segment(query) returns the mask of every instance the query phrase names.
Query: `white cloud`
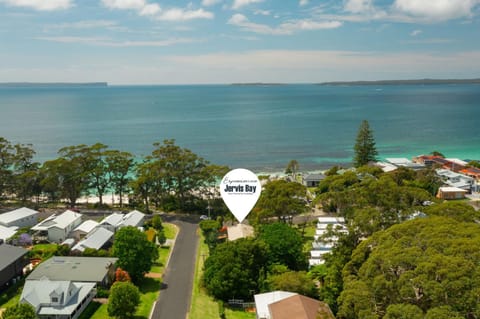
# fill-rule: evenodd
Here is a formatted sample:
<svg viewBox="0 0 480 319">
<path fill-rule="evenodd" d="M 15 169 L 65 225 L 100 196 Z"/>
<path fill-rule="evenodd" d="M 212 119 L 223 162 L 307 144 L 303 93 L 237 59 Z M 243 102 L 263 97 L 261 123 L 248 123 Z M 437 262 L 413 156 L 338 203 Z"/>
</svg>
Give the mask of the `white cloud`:
<svg viewBox="0 0 480 319">
<path fill-rule="evenodd" d="M 158 20 L 169 21 L 185 21 L 195 19 L 211 19 L 215 16 L 213 13 L 202 8 L 196 10 L 192 10 L 193 4 L 189 3 L 186 9 L 180 8 L 172 8 L 164 10 L 156 3 L 147 3 L 146 0 L 102 0 L 105 6 L 112 9 L 135 10 L 137 11 L 139 15 L 152 17 Z M 207 0 L 207 2 L 212 3 L 211 0 Z"/>
<path fill-rule="evenodd" d="M 373 1 L 371 0 L 347 0 L 344 7 L 344 10 L 353 13 L 361 13 L 370 12 L 374 11 Z"/>
<path fill-rule="evenodd" d="M 31 9 L 43 11 L 50 11 L 63 9 L 67 9 L 72 6 L 72 0 L 4 0 L 0 1 L 12 6 L 31 8 Z"/>
<path fill-rule="evenodd" d="M 309 1 L 310 0 L 300 0 L 299 3 L 300 6 L 304 6 L 308 5 Z"/>
<path fill-rule="evenodd" d="M 254 15 L 262 15 L 267 16 L 271 14 L 271 12 L 267 10 L 255 10 L 254 13 Z"/>
<path fill-rule="evenodd" d="M 123 9 L 121 10 L 130 9 L 141 10 L 146 6 L 146 2 L 143 0 L 102 0 L 102 3 L 107 7 L 111 9 Z"/>
<path fill-rule="evenodd" d="M 221 0 L 202 0 L 202 5 L 205 6 L 212 6 L 221 2 L 223 1 Z"/>
<path fill-rule="evenodd" d="M 298 30 L 314 30 L 329 29 L 333 29 L 338 28 L 342 26 L 342 22 L 338 21 L 323 21 L 321 22 L 309 20 L 299 20 L 297 21 L 284 23 L 280 25 L 280 28 L 291 31 L 291 33 Z"/>
<path fill-rule="evenodd" d="M 427 0 L 429 1 L 421 0 L 395 0 L 393 7 L 396 11 L 412 16 L 422 18 L 433 21 L 441 21 L 471 16 L 473 8 L 480 3 L 480 0 Z"/>
<path fill-rule="evenodd" d="M 232 6 L 232 9 L 236 10 L 244 6 L 250 5 L 250 4 L 263 2 L 265 0 L 234 0 L 234 2 Z"/>
<path fill-rule="evenodd" d="M 152 3 L 154 4 L 147 4 L 140 10 L 139 14 L 143 16 L 150 16 L 155 15 L 161 11 L 161 10 L 160 6 L 156 3 Z"/>
<path fill-rule="evenodd" d="M 60 36 L 56 37 L 38 37 L 34 39 L 52 42 L 62 43 L 69 44 L 83 44 L 96 46 L 115 47 L 160 47 L 169 46 L 177 44 L 186 43 L 198 42 L 198 40 L 187 38 L 177 38 L 153 41 L 115 41 L 109 38 L 99 37 L 89 37 L 67 36 Z"/>
<path fill-rule="evenodd" d="M 103 28 L 109 28 L 118 26 L 117 22 L 113 21 L 105 20 L 82 20 L 84 21 L 80 21 L 69 23 L 55 24 L 46 26 L 46 29 L 82 29 Z"/>
<path fill-rule="evenodd" d="M 203 9 L 191 10 L 187 10 L 178 8 L 174 8 L 165 11 L 160 14 L 157 18 L 158 20 L 171 21 L 183 21 L 195 19 L 211 19 L 215 16 L 212 12 L 206 11 Z"/>
<path fill-rule="evenodd" d="M 333 29 L 342 26 L 342 23 L 339 21 L 325 21 L 301 20 L 296 20 L 283 23 L 278 26 L 274 28 L 264 24 L 260 24 L 252 22 L 245 16 L 241 14 L 234 14 L 227 23 L 233 25 L 237 26 L 241 28 L 246 31 L 262 34 L 279 35 L 288 35 L 292 34 L 297 31 L 308 30 Z"/>
<path fill-rule="evenodd" d="M 415 37 L 423 32 L 420 30 L 415 30 L 411 32 L 410 35 L 414 37 Z"/>
</svg>

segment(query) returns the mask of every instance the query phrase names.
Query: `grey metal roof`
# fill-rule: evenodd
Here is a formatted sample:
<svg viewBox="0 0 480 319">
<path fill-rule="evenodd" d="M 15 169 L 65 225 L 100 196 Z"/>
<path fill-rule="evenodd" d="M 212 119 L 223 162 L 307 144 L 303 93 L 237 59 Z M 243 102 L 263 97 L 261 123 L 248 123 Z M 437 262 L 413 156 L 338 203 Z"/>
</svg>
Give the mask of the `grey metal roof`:
<svg viewBox="0 0 480 319">
<path fill-rule="evenodd" d="M 323 174 L 311 174 L 305 177 L 305 181 L 320 181 L 326 178 L 327 177 Z"/>
<path fill-rule="evenodd" d="M 88 234 L 86 238 L 76 244 L 71 250 L 77 250 L 83 252 L 87 248 L 99 249 L 103 246 L 113 237 L 114 233 L 102 227 L 98 227 Z"/>
<path fill-rule="evenodd" d="M 51 280 L 57 280 L 87 282 L 101 282 L 108 272 L 110 265 L 116 262 L 119 258 L 107 257 L 77 257 L 55 256 L 38 265 L 27 278 L 27 280 L 39 280 L 45 277 L 49 278 Z"/>
<path fill-rule="evenodd" d="M 38 314 L 43 315 L 70 315 L 91 291 L 95 287 L 95 283 L 85 283 L 66 281 L 52 281 L 45 277 L 40 280 L 36 280 L 26 281 L 20 298 L 20 302 L 27 302 L 37 309 L 38 307 Z M 52 304 L 51 300 L 51 296 L 55 294 L 61 296 L 58 304 Z"/>
<path fill-rule="evenodd" d="M 39 214 L 39 212 L 25 207 L 23 207 L 12 211 L 1 214 L 0 215 L 0 224 L 3 223 L 7 224 L 11 222 L 19 220 L 26 217 Z"/>
<path fill-rule="evenodd" d="M 0 245 L 0 271 L 1 271 L 14 262 L 24 255 L 28 253 L 26 249 L 18 247 L 5 244 L 1 244 L 3 245 Z"/>
</svg>

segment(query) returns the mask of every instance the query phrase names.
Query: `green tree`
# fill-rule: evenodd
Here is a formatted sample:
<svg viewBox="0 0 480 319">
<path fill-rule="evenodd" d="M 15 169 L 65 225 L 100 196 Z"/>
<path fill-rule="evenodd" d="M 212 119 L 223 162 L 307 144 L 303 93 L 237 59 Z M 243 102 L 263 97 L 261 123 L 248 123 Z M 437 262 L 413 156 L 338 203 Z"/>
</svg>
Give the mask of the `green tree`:
<svg viewBox="0 0 480 319">
<path fill-rule="evenodd" d="M 12 145 L 9 141 L 2 137 L 0 137 L 0 198 L 4 196 L 6 192 L 10 190 L 11 186 L 12 174 L 11 166 L 13 165 L 14 159 L 14 149 Z"/>
<path fill-rule="evenodd" d="M 114 189 L 115 193 L 119 195 L 120 202 L 119 203 L 121 208 L 123 205 L 123 195 L 128 192 L 129 187 L 131 180 L 130 175 L 134 167 L 134 159 L 131 153 L 114 150 L 108 150 L 104 153 L 110 183 Z"/>
<path fill-rule="evenodd" d="M 14 146 L 15 152 L 13 159 L 13 190 L 17 197 L 21 199 L 23 203 L 26 202 L 28 198 L 35 196 L 39 196 L 41 193 L 39 168 L 40 164 L 33 161 L 33 159 L 35 152 L 32 145 L 17 144 Z"/>
<path fill-rule="evenodd" d="M 216 246 L 218 241 L 217 239 L 219 229 L 221 228 L 221 224 L 216 220 L 204 220 L 199 223 L 199 226 L 205 239 L 205 242 L 208 246 L 211 252 Z"/>
<path fill-rule="evenodd" d="M 480 279 L 476 274 L 480 273 L 480 227 L 475 223 L 459 221 L 450 217 L 437 216 L 425 218 L 419 218 L 393 226 L 384 231 L 380 231 L 361 243 L 352 253 L 352 257 L 343 270 L 343 279 L 345 287 L 339 298 L 340 307 L 337 318 L 360 318 L 360 312 L 352 309 L 363 309 L 382 319 L 390 306 L 398 304 L 408 304 L 416 306 L 424 313 L 441 306 L 447 306 L 466 318 L 474 318 L 480 315 L 477 299 Z M 357 287 L 361 287 L 362 294 L 368 296 L 367 300 L 361 297 Z"/>
<path fill-rule="evenodd" d="M 277 223 L 262 225 L 259 229 L 258 239 L 266 243 L 268 247 L 267 257 L 270 264 L 276 264 L 276 263 L 285 265 L 292 270 L 301 270 L 306 268 L 306 257 L 303 251 L 303 241 L 301 236 L 298 231 L 286 224 L 277 222 Z"/>
<path fill-rule="evenodd" d="M 166 194 L 173 194 L 178 208 L 185 209 L 187 205 L 187 201 L 193 197 L 194 192 L 200 190 L 206 181 L 205 170 L 209 163 L 188 149 L 175 145 L 175 140 L 171 139 L 169 140 L 164 140 L 163 144 L 157 143 L 154 144 L 155 148 L 151 157 L 157 164 L 158 168 L 155 172 L 160 184 L 164 187 Z"/>
<path fill-rule="evenodd" d="M 146 212 L 150 212 L 150 201 L 152 197 L 157 197 L 165 192 L 162 186 L 162 182 L 158 183 L 156 171 L 157 169 L 153 162 L 145 161 L 140 163 L 135 166 L 136 178 L 129 183 L 133 191 L 135 198 L 143 204 Z"/>
<path fill-rule="evenodd" d="M 154 262 L 158 257 L 158 251 L 156 247 L 152 242 L 148 241 L 146 234 L 136 228 L 131 226 L 127 226 L 122 228 L 115 233 L 115 240 L 112 249 L 112 255 L 119 258 L 117 265 L 128 272 L 135 283 L 142 279 L 144 274 L 149 271 Z"/>
<path fill-rule="evenodd" d="M 152 227 L 156 230 L 159 231 L 163 229 L 162 218 L 158 215 L 154 215 L 151 222 L 152 223 Z"/>
<path fill-rule="evenodd" d="M 276 181 L 269 182 L 263 187 L 261 195 L 255 207 L 253 217 L 259 221 L 266 218 L 275 217 L 279 219 L 283 216 L 297 215 L 307 211 L 306 187 L 296 182 L 290 182 L 283 180 L 274 180 Z"/>
<path fill-rule="evenodd" d="M 108 146 L 100 143 L 97 143 L 90 146 L 82 144 L 74 146 L 70 146 L 60 149 L 59 154 L 64 158 L 71 162 L 76 164 L 79 168 L 78 177 L 82 179 L 86 189 L 94 188 L 99 198 L 100 205 L 103 205 L 103 196 L 108 186 L 107 168 L 104 153 Z"/>
<path fill-rule="evenodd" d="M 240 239 L 235 241 L 222 243 L 218 245 L 205 262 L 205 269 L 203 279 L 204 286 L 209 294 L 217 299 L 225 301 L 231 298 L 249 300 L 253 299 L 252 292 L 260 292 L 260 283 L 263 282 L 264 278 L 267 261 L 266 257 L 267 247 L 263 242 L 252 239 Z"/>
<path fill-rule="evenodd" d="M 305 271 L 295 272 L 297 271 L 289 271 L 280 274 L 272 275 L 268 276 L 267 280 L 269 289 L 269 291 L 280 290 L 299 293 L 299 294 L 311 297 L 312 298 L 318 298 L 318 290 L 312 280 Z"/>
<path fill-rule="evenodd" d="M 43 178 L 41 182 L 42 186 L 52 199 L 59 197 L 68 199 L 71 207 L 75 206 L 76 202 L 83 192 L 88 189 L 88 182 L 81 164 L 77 159 L 69 159 L 61 157 L 54 160 L 44 162 L 41 170 Z"/>
<path fill-rule="evenodd" d="M 36 313 L 34 307 L 27 303 L 22 303 L 6 308 L 1 317 L 3 319 L 35 319 L 37 318 Z"/>
<path fill-rule="evenodd" d="M 425 319 L 466 319 L 462 315 L 452 309 L 451 307 L 447 306 L 440 306 L 433 308 L 429 309 L 424 318 Z"/>
<path fill-rule="evenodd" d="M 290 175 L 292 175 L 293 179 L 296 180 L 296 176 L 299 169 L 299 165 L 298 161 L 294 160 L 291 160 L 288 164 L 285 171 L 285 174 Z"/>
<path fill-rule="evenodd" d="M 126 281 L 122 282 L 117 280 L 112 286 L 110 292 L 108 303 L 108 314 L 109 316 L 121 319 L 133 318 L 137 308 L 140 303 L 140 293 L 137 287 L 130 282 Z"/>
<path fill-rule="evenodd" d="M 370 128 L 368 121 L 364 120 L 361 124 L 358 131 L 354 148 L 354 154 L 355 152 L 354 161 L 354 166 L 359 167 L 367 164 L 372 161 L 376 161 L 376 157 L 378 153 L 376 149 L 374 135 L 373 137 L 373 132 Z"/>
<path fill-rule="evenodd" d="M 388 305 L 387 311 L 384 317 L 382 318 L 387 319 L 423 319 L 424 315 L 422 311 L 418 306 L 410 304 L 393 304 L 389 306 Z"/>
</svg>

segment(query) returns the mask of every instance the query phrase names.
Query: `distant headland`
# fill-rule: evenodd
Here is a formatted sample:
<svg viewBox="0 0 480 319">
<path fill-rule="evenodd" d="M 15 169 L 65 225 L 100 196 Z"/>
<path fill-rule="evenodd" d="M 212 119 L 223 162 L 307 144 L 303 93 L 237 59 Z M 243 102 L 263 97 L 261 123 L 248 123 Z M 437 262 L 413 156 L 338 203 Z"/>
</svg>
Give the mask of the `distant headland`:
<svg viewBox="0 0 480 319">
<path fill-rule="evenodd" d="M 389 80 L 367 81 L 348 81 L 328 82 L 318 83 L 318 85 L 332 85 L 336 86 L 343 85 L 422 85 L 453 84 L 480 84 L 480 78 L 475 79 L 422 79 L 400 80 Z"/>
<path fill-rule="evenodd" d="M 274 86 L 289 85 L 286 83 L 269 83 L 257 82 L 253 82 L 251 83 L 233 83 L 230 85 L 237 86 Z"/>
<path fill-rule="evenodd" d="M 82 83 L 60 82 L 41 82 L 43 83 L 35 82 L 7 82 L 3 83 L 0 83 L 0 88 L 50 88 L 69 87 L 67 88 L 76 87 L 105 87 L 109 86 L 107 82 L 86 82 Z"/>
</svg>

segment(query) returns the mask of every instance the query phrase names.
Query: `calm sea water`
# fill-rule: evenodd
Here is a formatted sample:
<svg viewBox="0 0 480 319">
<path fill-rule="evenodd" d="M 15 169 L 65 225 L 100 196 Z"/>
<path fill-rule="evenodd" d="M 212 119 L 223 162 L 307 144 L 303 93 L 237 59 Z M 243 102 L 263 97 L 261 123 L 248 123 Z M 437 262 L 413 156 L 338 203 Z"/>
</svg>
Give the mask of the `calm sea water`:
<svg viewBox="0 0 480 319">
<path fill-rule="evenodd" d="M 0 89 L 0 135 L 15 143 L 32 143 L 40 161 L 55 158 L 57 150 L 64 146 L 101 142 L 113 148 L 129 151 L 138 156 L 147 155 L 153 150 L 152 143 L 171 138 L 176 139 L 178 145 L 188 148 L 213 163 L 248 168 L 258 171 L 282 171 L 290 159 L 296 159 L 303 170 L 321 169 L 334 164 L 345 164 L 351 161 L 356 133 L 362 120 L 367 119 L 374 131 L 380 157 L 413 156 L 437 150 L 448 156 L 466 159 L 480 159 L 480 85 L 380 86 L 327 86 L 305 85 L 271 86 L 118 86 L 102 88 L 18 88 Z"/>
</svg>

